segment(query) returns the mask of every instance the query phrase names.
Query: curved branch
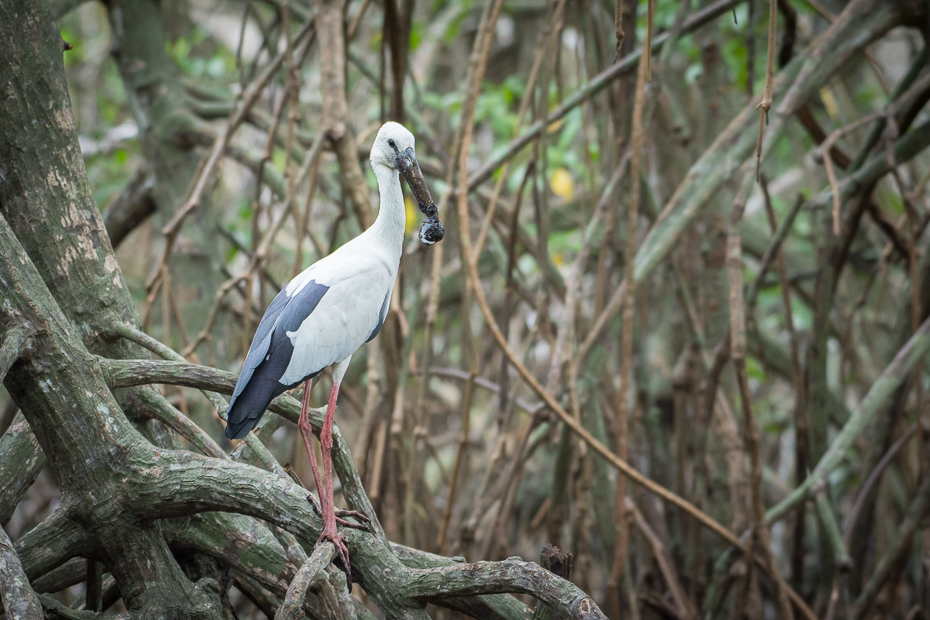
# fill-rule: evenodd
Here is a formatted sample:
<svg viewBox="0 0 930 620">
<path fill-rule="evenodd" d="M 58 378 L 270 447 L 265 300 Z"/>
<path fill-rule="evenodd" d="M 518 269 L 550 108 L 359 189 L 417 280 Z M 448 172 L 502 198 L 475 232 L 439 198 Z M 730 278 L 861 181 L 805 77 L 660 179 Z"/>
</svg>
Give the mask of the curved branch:
<svg viewBox="0 0 930 620">
<path fill-rule="evenodd" d="M 47 461 L 34 434 L 21 412 L 14 419 L 12 424 L 0 438 L 0 525 L 8 521 L 19 503 L 37 477 Z"/>
<path fill-rule="evenodd" d="M 529 614 L 527 606 L 515 597 L 502 594 L 490 594 L 479 596 L 451 596 L 432 599 L 431 604 L 451 609 L 473 617 L 491 620 L 524 620 Z M 421 569 L 429 569 L 455 566 L 466 562 L 464 557 L 447 557 L 391 542 L 390 545 L 395 556 L 408 568 Z"/>
<path fill-rule="evenodd" d="M 142 416 L 157 420 L 178 433 L 182 437 L 188 441 L 204 455 L 223 459 L 228 457 L 220 446 L 202 429 L 189 418 L 176 409 L 164 396 L 152 390 L 140 390 L 127 397 L 131 399 L 138 398 L 140 407 L 133 409 Z"/>
<path fill-rule="evenodd" d="M 141 360 L 114 360 L 103 358 L 97 359 L 105 370 L 107 384 L 111 389 L 115 389 L 154 384 L 176 385 L 227 394 L 231 394 L 235 386 L 236 377 L 233 373 L 191 363 L 179 361 Z"/>
<path fill-rule="evenodd" d="M 295 574 L 297 567 L 287 557 L 284 550 L 267 526 L 258 520 L 230 513 L 215 512 L 196 515 L 187 519 L 165 521 L 162 530 L 171 549 L 187 553 L 194 552 L 209 556 L 249 576 L 273 593 L 281 595 L 286 591 L 288 580 Z"/>
<path fill-rule="evenodd" d="M 257 523 L 250 529 L 243 529 L 243 523 L 233 524 L 242 517 L 212 512 L 181 522 L 169 523 L 164 531 L 172 547 L 196 550 L 233 566 L 277 594 L 283 594 L 294 568 L 270 533 Z M 199 505 L 196 509 L 250 513 L 283 526 L 296 526 L 295 530 L 305 542 L 314 542 L 319 529 L 318 519 L 304 499 L 305 492 L 287 479 L 264 483 L 256 478 L 231 492 L 225 480 L 240 479 L 242 474 L 216 471 L 229 465 L 248 470 L 266 480 L 268 473 L 229 461 L 213 461 L 190 455 L 184 473 L 176 479 L 198 480 L 204 472 L 209 485 L 226 498 L 211 506 Z M 382 609 L 415 602 L 408 585 L 408 575 L 421 575 L 429 582 L 433 573 L 461 568 L 455 560 L 395 544 L 382 547 L 369 535 L 351 530 L 345 530 L 357 569 L 353 574 L 363 577 L 362 584 Z M 472 616 L 497 620 L 517 620 L 526 616 L 525 606 L 514 598 L 493 593 L 524 592 L 517 586 L 484 589 L 476 597 L 465 591 L 439 592 L 430 596 L 430 603 L 467 613 Z M 377 566 L 377 575 L 370 575 L 382 585 L 378 591 L 370 590 L 363 576 Z M 197 498 L 202 492 L 195 489 L 183 489 L 174 498 L 182 503 L 189 492 Z M 180 508 L 174 504 L 168 508 L 176 513 Z M 543 593 L 540 600 L 549 600 L 550 594 Z M 309 519 L 314 521 L 313 528 L 306 526 Z M 170 470 L 180 472 L 176 464 Z M 162 480 L 162 486 L 170 486 Z"/>
<path fill-rule="evenodd" d="M 185 362 L 173 361 L 133 360 L 111 360 L 99 357 L 98 361 L 104 369 L 108 384 L 112 389 L 156 383 L 189 387 L 227 394 L 231 394 L 235 386 L 236 376 L 228 372 Z M 371 527 L 376 536 L 387 545 L 387 538 L 378 520 L 374 509 L 365 491 L 350 450 L 337 426 L 333 426 L 333 460 L 336 472 L 342 484 L 343 494 L 349 507 L 372 517 Z M 285 394 L 274 400 L 268 409 L 296 424 L 299 416 L 300 404 L 297 400 Z M 322 428 L 324 410 L 311 408 L 309 413 L 310 422 L 316 433 Z"/>
<path fill-rule="evenodd" d="M 0 383 L 2 383 L 9 369 L 23 354 L 28 347 L 32 336 L 33 330 L 27 325 L 16 325 L 5 332 L 0 343 Z"/>
<path fill-rule="evenodd" d="M 7 617 L 25 620 L 41 620 L 44 616 L 38 596 L 29 583 L 20 561 L 6 532 L 0 526 L 0 596 L 2 596 L 3 608 Z"/>
<path fill-rule="evenodd" d="M 187 452 L 159 451 L 150 466 L 138 468 L 128 482 L 137 501 L 134 507 L 138 518 L 147 520 L 171 517 L 182 517 L 209 511 L 231 512 L 256 517 L 277 525 L 294 534 L 306 544 L 314 544 L 322 529 L 322 522 L 307 500 L 307 491 L 290 480 L 250 466 L 226 460 L 209 459 Z M 345 536 L 353 561 L 353 574 L 374 602 L 390 617 L 401 612 L 417 612 L 422 606 L 405 594 L 407 569 L 378 537 L 353 529 L 346 529 L 341 532 Z M 170 478 L 164 475 L 167 470 L 171 472 Z"/>
<path fill-rule="evenodd" d="M 154 411 L 164 423 L 170 426 L 198 446 L 204 454 L 221 458 L 226 458 L 225 454 L 211 438 L 185 416 L 178 417 L 177 412 L 173 412 L 174 408 L 169 405 L 167 411 L 159 404 Z M 182 355 L 140 330 L 126 323 L 112 325 L 111 337 L 122 337 L 142 346 L 170 361 L 187 363 Z M 261 460 L 266 469 L 284 476 L 286 472 L 255 434 L 248 434 L 244 441 Z M 225 421 L 228 408 L 227 403 L 215 391 L 200 390 L 216 410 L 217 414 Z"/>
<path fill-rule="evenodd" d="M 155 179 L 153 174 L 140 170 L 136 174 L 103 213 L 103 219 L 106 230 L 114 250 L 138 226 L 157 210 L 153 194 Z"/>
<path fill-rule="evenodd" d="M 204 554 L 230 566 L 241 580 L 254 587 L 261 587 L 277 597 L 285 597 L 289 580 L 297 573 L 298 565 L 288 558 L 285 550 L 268 529 L 258 520 L 227 513 L 208 513 L 180 521 L 168 521 L 164 529 L 170 546 L 174 550 Z M 303 604 L 303 609 L 310 618 L 328 618 L 322 597 L 308 595 Z M 352 617 L 360 619 L 373 620 L 374 616 L 359 602 L 354 608 Z M 269 617 L 273 616 L 280 603 L 279 598 L 271 608 Z"/>
<path fill-rule="evenodd" d="M 27 576 L 32 581 L 52 571 L 76 556 L 86 556 L 91 552 L 92 544 L 90 536 L 86 533 L 82 525 L 72 517 L 72 511 L 67 507 L 60 507 L 48 517 L 18 540 L 15 545 Z"/>
<path fill-rule="evenodd" d="M 588 618 L 607 618 L 590 597 L 574 585 L 533 563 L 512 558 L 501 562 L 480 562 L 432 569 L 410 570 L 408 576 L 408 591 L 412 598 L 425 602 L 456 595 L 482 595 L 508 592 L 530 594 L 564 616 L 577 619 Z"/>
<path fill-rule="evenodd" d="M 275 616 L 275 620 L 298 620 L 303 618 L 303 606 L 308 590 L 318 579 L 320 575 L 333 559 L 335 552 L 335 548 L 332 542 L 326 541 L 324 544 L 317 546 L 313 553 L 303 564 L 288 587 L 286 597 L 282 605 L 278 610 Z"/>
</svg>

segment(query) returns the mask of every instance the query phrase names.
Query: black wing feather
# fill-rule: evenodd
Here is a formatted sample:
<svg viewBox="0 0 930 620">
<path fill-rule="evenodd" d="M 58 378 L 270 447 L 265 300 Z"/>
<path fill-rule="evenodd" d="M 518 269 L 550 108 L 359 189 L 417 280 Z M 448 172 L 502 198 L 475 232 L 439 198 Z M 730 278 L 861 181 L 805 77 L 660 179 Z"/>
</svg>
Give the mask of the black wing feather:
<svg viewBox="0 0 930 620">
<path fill-rule="evenodd" d="M 294 332 L 313 311 L 329 288 L 312 280 L 292 296 L 288 296 L 285 289 L 278 294 L 265 312 L 254 337 L 235 388 L 229 407 L 225 435 L 230 438 L 243 438 L 257 425 L 271 401 L 277 396 L 299 384 L 283 385 L 279 381 L 288 367 L 294 349 L 287 332 Z M 317 376 L 321 368 L 301 380 Z"/>
</svg>

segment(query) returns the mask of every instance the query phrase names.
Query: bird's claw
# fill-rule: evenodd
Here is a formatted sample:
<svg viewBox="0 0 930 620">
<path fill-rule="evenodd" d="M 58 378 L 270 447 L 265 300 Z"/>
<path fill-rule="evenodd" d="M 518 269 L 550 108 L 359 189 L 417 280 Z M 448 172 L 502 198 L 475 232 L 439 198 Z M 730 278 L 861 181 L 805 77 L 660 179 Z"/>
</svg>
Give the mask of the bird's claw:
<svg viewBox="0 0 930 620">
<path fill-rule="evenodd" d="M 336 510 L 336 523 L 337 523 L 346 527 L 350 527 L 354 530 L 361 530 L 365 532 L 371 533 L 371 527 L 369 527 L 367 523 L 356 523 L 353 521 L 347 521 L 344 519 L 340 519 L 338 515 L 341 512 L 356 512 L 353 510 Z M 349 517 L 357 517 L 354 514 L 350 514 Z"/>
<path fill-rule="evenodd" d="M 345 510 L 337 509 L 335 512 L 336 520 L 338 524 L 355 529 L 361 530 L 367 532 L 371 531 L 369 526 L 370 518 L 360 512 L 353 510 Z M 360 523 L 344 520 L 347 518 L 352 518 L 358 520 Z"/>
<path fill-rule="evenodd" d="M 352 589 L 352 583 L 351 568 L 348 551 L 346 544 L 346 539 L 337 532 L 331 535 L 324 531 L 317 542 L 317 545 L 328 540 L 333 543 L 335 550 L 335 556 L 333 559 L 333 564 L 345 573 L 346 577 L 348 591 L 351 593 Z"/>
<path fill-rule="evenodd" d="M 369 525 L 371 519 L 362 513 L 352 510 L 337 509 L 334 511 L 337 524 L 347 527 L 371 533 Z M 307 499 L 316 514 L 322 516 L 322 510 L 312 494 L 308 494 Z M 352 518 L 361 522 L 359 523 L 345 520 L 348 518 Z"/>
</svg>

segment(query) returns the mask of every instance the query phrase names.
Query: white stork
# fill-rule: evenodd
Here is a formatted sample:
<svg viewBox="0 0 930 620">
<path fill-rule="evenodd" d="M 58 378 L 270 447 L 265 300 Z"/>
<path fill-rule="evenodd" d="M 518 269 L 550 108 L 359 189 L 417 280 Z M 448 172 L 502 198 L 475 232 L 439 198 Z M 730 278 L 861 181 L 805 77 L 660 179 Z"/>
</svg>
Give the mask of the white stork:
<svg viewBox="0 0 930 620">
<path fill-rule="evenodd" d="M 355 350 L 378 335 L 388 311 L 402 253 L 406 220 L 406 213 L 399 173 L 405 177 L 421 209 L 428 217 L 419 233 L 423 243 L 431 244 L 442 239 L 443 230 L 415 157 L 413 134 L 400 124 L 389 121 L 379 130 L 370 154 L 370 162 L 378 181 L 380 196 L 380 211 L 374 224 L 366 231 L 309 267 L 288 283 L 268 307 L 254 336 L 230 403 L 225 433 L 228 438 L 242 438 L 255 428 L 272 399 L 305 381 L 299 426 L 312 468 L 321 504 L 324 526 L 320 540 L 332 540 L 347 576 L 350 589 L 352 581 L 345 539 L 337 531 L 337 524 L 366 528 L 339 518 L 349 516 L 367 521 L 367 517 L 351 511 L 336 511 L 334 506 L 331 452 L 333 419 L 340 385 Z M 320 480 L 311 440 L 312 432 L 308 417 L 310 382 L 325 368 L 334 364 L 332 387 L 320 437 L 323 459 L 324 485 Z"/>
</svg>

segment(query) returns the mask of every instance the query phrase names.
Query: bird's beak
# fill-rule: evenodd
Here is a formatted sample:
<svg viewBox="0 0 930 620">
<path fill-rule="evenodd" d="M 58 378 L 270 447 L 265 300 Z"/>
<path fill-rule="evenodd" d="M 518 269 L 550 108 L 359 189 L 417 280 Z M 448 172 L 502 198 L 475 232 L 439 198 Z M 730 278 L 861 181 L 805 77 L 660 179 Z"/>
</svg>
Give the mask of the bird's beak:
<svg viewBox="0 0 930 620">
<path fill-rule="evenodd" d="M 421 227 L 419 235 L 422 242 L 426 244 L 433 244 L 441 240 L 444 235 L 444 228 L 438 217 L 438 210 L 434 204 L 415 156 L 413 148 L 409 148 L 404 151 L 398 151 L 395 156 L 395 165 L 404 177 L 413 194 L 419 209 L 427 218 Z"/>
</svg>

